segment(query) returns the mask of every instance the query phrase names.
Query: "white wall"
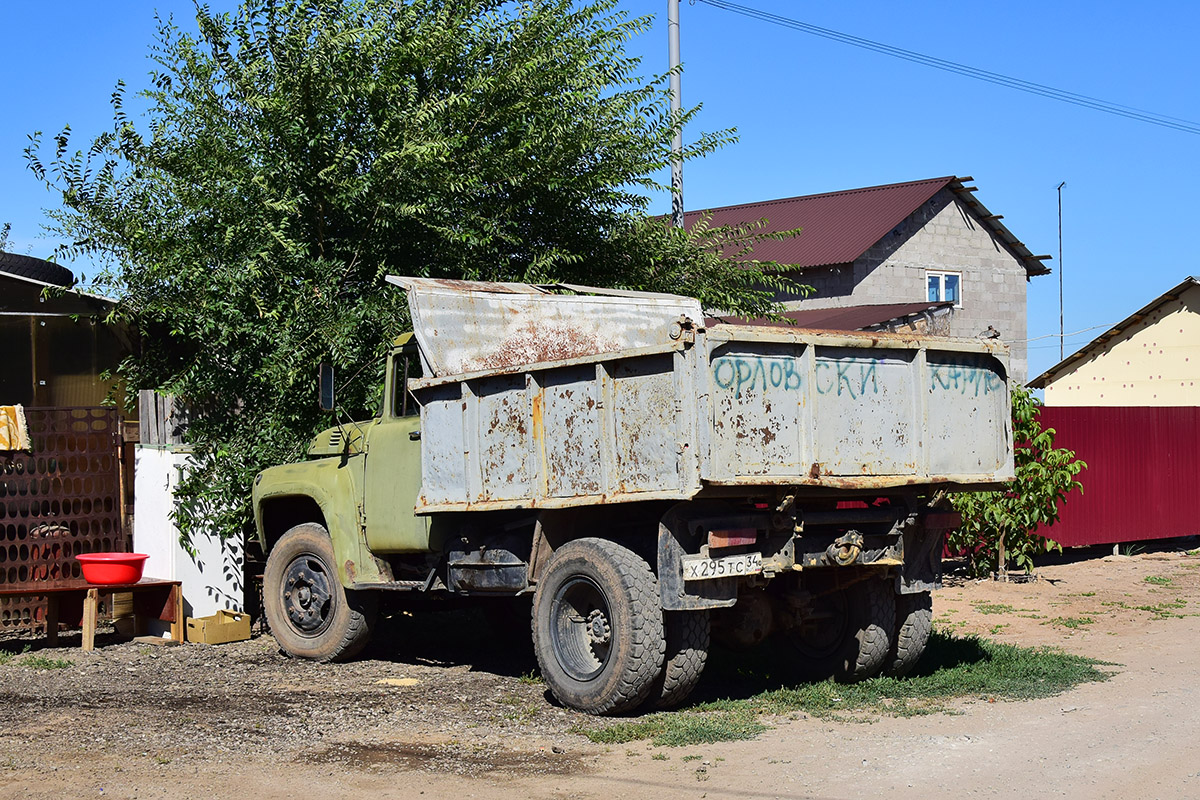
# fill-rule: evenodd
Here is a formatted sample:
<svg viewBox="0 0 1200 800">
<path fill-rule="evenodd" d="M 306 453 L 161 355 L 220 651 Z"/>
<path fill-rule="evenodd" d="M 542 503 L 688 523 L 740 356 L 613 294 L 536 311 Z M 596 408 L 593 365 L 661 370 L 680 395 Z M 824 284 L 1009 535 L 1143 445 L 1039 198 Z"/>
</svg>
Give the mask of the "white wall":
<svg viewBox="0 0 1200 800">
<path fill-rule="evenodd" d="M 215 536 L 193 536 L 191 554 L 180 542 L 180 535 L 171 518 L 174 501 L 173 492 L 179 482 L 180 470 L 186 468 L 188 455 L 168 446 L 138 445 L 135 449 L 135 486 L 134 551 L 149 555 L 145 568 L 145 576 L 182 581 L 185 614 L 194 617 L 209 616 L 221 609 L 245 611 L 244 566 L 244 547 L 241 541 L 222 542 Z"/>
</svg>

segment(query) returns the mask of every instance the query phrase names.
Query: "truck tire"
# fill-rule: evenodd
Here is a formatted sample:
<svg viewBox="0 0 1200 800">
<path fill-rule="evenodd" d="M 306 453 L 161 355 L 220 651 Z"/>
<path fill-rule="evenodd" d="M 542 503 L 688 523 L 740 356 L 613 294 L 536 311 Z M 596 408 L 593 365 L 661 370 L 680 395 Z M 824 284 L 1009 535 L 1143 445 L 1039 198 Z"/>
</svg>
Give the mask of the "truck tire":
<svg viewBox="0 0 1200 800">
<path fill-rule="evenodd" d="M 645 560 L 615 542 L 596 538 L 584 538 L 565 543 L 552 554 L 539 581 L 534 601 L 533 624 L 534 647 L 542 675 L 553 695 L 566 706 L 592 714 L 616 714 L 637 708 L 646 698 L 663 666 L 665 643 L 657 580 Z"/>
<path fill-rule="evenodd" d="M 878 676 L 886 666 L 895 625 L 895 597 L 891 583 L 880 579 L 869 579 L 820 598 L 816 607 L 819 615 L 828 621 L 825 625 L 818 626 L 816 630 L 791 634 L 789 638 L 805 661 L 796 667 L 805 678 L 818 680 L 832 677 L 839 682 L 850 683 Z"/>
<path fill-rule="evenodd" d="M 645 703 L 646 709 L 667 710 L 676 708 L 684 702 L 698 684 L 706 663 L 710 642 L 710 623 L 708 610 L 695 611 L 663 611 L 664 623 L 665 655 L 663 668 L 653 683 Z"/>
<path fill-rule="evenodd" d="M 895 600 L 896 610 L 896 625 L 893 645 L 890 652 L 885 673 L 892 676 L 901 677 L 910 674 L 917 664 L 927 644 L 932 628 L 932 605 L 930 592 L 919 593 L 897 595 Z"/>
<path fill-rule="evenodd" d="M 291 655 L 323 662 L 348 660 L 359 653 L 368 642 L 375 617 L 377 596 L 369 592 L 347 592 L 342 586 L 335 568 L 335 556 L 328 532 L 320 524 L 306 523 L 291 528 L 279 539 L 268 556 L 264 579 L 264 609 L 272 634 L 283 650 Z"/>
</svg>

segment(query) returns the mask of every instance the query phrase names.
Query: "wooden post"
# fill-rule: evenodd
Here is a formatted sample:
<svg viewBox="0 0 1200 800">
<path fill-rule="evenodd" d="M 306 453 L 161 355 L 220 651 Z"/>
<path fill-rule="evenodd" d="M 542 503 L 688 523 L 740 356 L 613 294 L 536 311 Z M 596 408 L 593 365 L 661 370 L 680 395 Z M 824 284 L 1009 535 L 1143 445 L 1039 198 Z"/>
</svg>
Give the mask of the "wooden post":
<svg viewBox="0 0 1200 800">
<path fill-rule="evenodd" d="M 1008 578 L 1007 574 L 1006 559 L 1004 541 L 1004 533 L 1002 529 L 999 537 L 998 546 L 998 568 L 997 579 L 1006 582 Z"/>
<path fill-rule="evenodd" d="M 99 599 L 99 590 L 95 588 L 89 588 L 84 601 L 82 627 L 82 650 L 87 651 L 94 651 Z"/>
<path fill-rule="evenodd" d="M 171 590 L 171 595 L 173 602 L 174 618 L 171 623 L 171 632 L 172 640 L 179 643 L 183 643 L 185 631 L 185 622 L 183 610 L 183 605 L 182 584 L 175 584 Z"/>
</svg>

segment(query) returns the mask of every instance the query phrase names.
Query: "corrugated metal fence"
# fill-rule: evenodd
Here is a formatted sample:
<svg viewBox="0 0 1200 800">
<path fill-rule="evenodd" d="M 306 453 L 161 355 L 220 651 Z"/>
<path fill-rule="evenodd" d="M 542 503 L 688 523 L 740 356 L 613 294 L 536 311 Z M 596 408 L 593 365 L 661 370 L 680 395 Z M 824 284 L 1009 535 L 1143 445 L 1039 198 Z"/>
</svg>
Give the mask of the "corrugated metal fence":
<svg viewBox="0 0 1200 800">
<path fill-rule="evenodd" d="M 1042 532 L 1065 546 L 1116 543 L 1200 534 L 1200 407 L 1047 407 L 1042 410 L 1041 423 L 1057 431 L 1056 446 L 1072 449 L 1089 467 L 1079 476 L 1084 488 L 1083 494 L 1073 493 L 1060 508 L 1060 522 Z"/>
</svg>

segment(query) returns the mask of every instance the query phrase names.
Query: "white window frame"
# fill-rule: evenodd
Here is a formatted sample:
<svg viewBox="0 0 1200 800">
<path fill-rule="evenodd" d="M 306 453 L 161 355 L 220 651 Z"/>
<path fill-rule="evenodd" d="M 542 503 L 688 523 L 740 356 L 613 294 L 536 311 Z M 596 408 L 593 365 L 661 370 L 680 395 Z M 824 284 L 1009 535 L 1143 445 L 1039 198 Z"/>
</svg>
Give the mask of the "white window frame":
<svg viewBox="0 0 1200 800">
<path fill-rule="evenodd" d="M 932 302 L 941 302 L 945 297 L 945 280 L 946 276 L 953 276 L 958 278 L 958 298 L 954 304 L 954 308 L 962 308 L 963 304 L 964 286 L 963 277 L 961 272 L 946 270 L 929 270 L 925 270 L 924 291 L 925 297 L 928 298 L 929 279 L 935 277 L 939 279 L 938 284 L 939 301 L 929 301 Z"/>
</svg>

